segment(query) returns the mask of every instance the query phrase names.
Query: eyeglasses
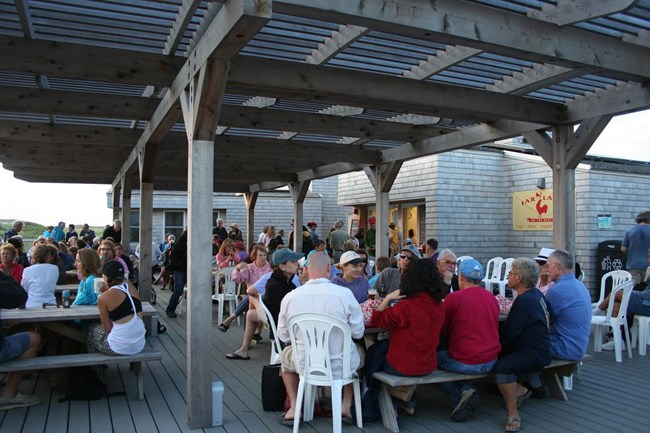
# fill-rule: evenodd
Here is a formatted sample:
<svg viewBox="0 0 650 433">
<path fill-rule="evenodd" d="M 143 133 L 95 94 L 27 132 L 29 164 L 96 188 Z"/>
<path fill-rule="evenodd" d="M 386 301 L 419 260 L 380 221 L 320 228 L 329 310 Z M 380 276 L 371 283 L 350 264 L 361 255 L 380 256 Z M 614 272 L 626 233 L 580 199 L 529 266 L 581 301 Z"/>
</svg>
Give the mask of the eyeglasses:
<svg viewBox="0 0 650 433">
<path fill-rule="evenodd" d="M 444 260 L 440 260 L 440 263 L 448 265 L 451 265 L 456 266 L 457 262 L 456 261 Z"/>
<path fill-rule="evenodd" d="M 112 249 L 109 248 L 99 248 L 99 251 L 108 251 Z"/>
<path fill-rule="evenodd" d="M 399 254 L 399 258 L 406 260 L 411 260 L 413 257 L 410 256 L 405 254 Z"/>
</svg>

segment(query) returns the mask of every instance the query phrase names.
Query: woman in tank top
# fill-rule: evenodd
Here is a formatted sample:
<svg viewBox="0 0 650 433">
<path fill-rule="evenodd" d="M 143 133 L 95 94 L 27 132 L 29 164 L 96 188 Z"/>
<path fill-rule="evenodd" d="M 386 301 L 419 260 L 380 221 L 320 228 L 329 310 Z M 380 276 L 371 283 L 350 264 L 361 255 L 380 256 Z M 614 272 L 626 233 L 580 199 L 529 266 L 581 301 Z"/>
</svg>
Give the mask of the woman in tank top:
<svg viewBox="0 0 650 433">
<path fill-rule="evenodd" d="M 142 319 L 142 305 L 136 288 L 130 287 L 124 276 L 124 265 L 114 260 L 105 263 L 101 271 L 105 284 L 98 301 L 101 323 L 96 323 L 90 326 L 88 333 L 88 352 L 99 352 L 111 355 L 127 355 L 139 353 L 144 349 L 145 341 L 145 328 Z"/>
</svg>

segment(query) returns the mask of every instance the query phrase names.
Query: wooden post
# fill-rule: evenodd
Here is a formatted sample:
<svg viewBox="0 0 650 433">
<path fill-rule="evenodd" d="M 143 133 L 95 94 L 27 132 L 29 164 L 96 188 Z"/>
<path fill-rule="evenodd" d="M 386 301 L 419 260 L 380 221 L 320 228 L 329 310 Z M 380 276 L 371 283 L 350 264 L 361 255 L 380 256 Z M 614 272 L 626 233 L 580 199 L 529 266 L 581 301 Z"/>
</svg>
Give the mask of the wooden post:
<svg viewBox="0 0 650 433">
<path fill-rule="evenodd" d="M 113 220 L 120 218 L 120 199 L 122 187 L 121 181 L 119 185 L 112 187 L 112 208 Z M 112 223 L 114 221 L 111 221 L 111 225 Z"/>
<path fill-rule="evenodd" d="M 153 182 L 141 182 L 140 189 L 140 203 L 139 226 L 140 260 L 139 285 L 140 294 L 142 299 L 149 301 L 151 297 L 152 272 L 151 268 L 152 242 L 152 224 L 153 202 Z"/>
<path fill-rule="evenodd" d="M 288 186 L 290 190 L 294 204 L 294 232 L 292 249 L 297 252 L 302 252 L 303 204 L 309 189 L 310 181 L 302 181 L 304 182 L 293 183 Z"/>
<path fill-rule="evenodd" d="M 121 243 L 123 247 L 123 250 L 126 255 L 130 255 L 130 237 L 131 209 L 132 185 L 131 174 L 127 173 L 122 179 L 122 207 L 121 218 L 122 222 L 121 237 Z"/>
<path fill-rule="evenodd" d="M 247 249 L 257 241 L 254 225 L 254 213 L 256 203 L 258 196 L 259 192 L 253 192 L 251 193 L 245 193 L 244 196 L 245 201 L 247 210 L 247 226 L 246 243 Z"/>
<path fill-rule="evenodd" d="M 575 168 L 568 168 L 565 160 L 567 144 L 572 132 L 572 125 L 558 125 L 553 127 L 553 140 L 552 144 L 553 148 L 553 190 L 554 208 L 553 239 L 555 248 L 561 249 L 565 249 L 573 255 L 575 254 Z"/>
<path fill-rule="evenodd" d="M 376 249 L 375 256 L 388 256 L 389 252 L 389 233 L 388 229 L 389 203 L 389 192 L 392 187 L 402 165 L 402 161 L 398 161 L 370 167 L 364 167 L 364 171 L 368 177 L 375 191 L 377 212 L 376 219 Z"/>
</svg>

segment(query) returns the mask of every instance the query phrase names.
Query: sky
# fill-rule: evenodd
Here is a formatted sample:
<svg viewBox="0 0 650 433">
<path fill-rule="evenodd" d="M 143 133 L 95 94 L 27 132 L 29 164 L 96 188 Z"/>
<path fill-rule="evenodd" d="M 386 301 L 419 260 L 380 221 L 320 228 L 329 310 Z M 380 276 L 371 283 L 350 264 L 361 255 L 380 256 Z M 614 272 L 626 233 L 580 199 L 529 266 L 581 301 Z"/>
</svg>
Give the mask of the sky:
<svg viewBox="0 0 650 433">
<path fill-rule="evenodd" d="M 110 185 L 29 183 L 14 178 L 13 173 L 3 168 L 0 163 L 0 185 L 2 185 L 2 205 L 0 212 L 0 219 L 17 219 L 47 225 L 56 225 L 59 221 L 80 225 L 86 222 L 92 226 L 101 226 L 112 223 L 112 211 L 108 208 L 107 193 L 110 189 Z M 614 117 L 592 147 L 589 154 L 616 158 L 645 161 L 650 162 L 650 110 Z"/>
</svg>

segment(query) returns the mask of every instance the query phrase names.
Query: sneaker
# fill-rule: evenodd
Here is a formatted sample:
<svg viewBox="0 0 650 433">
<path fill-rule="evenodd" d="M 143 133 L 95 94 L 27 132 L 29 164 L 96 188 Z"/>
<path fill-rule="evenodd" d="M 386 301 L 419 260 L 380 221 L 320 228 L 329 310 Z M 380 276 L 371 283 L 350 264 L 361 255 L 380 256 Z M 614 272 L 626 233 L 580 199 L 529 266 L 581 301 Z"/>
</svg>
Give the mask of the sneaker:
<svg viewBox="0 0 650 433">
<path fill-rule="evenodd" d="M 175 318 L 177 317 L 177 313 L 173 311 L 167 311 L 166 313 L 169 318 Z"/>
<path fill-rule="evenodd" d="M 455 422 L 461 422 L 468 418 L 471 414 L 472 410 L 470 405 L 470 401 L 477 390 L 473 388 L 466 390 L 461 394 L 461 398 L 451 414 L 451 419 Z M 480 403 L 480 396 L 479 398 L 477 408 Z M 476 400 L 473 401 L 476 403 Z"/>
<path fill-rule="evenodd" d="M 606 311 L 604 310 L 602 310 L 597 307 L 594 307 L 592 311 L 592 316 L 604 316 L 606 315 Z"/>
<path fill-rule="evenodd" d="M 611 351 L 615 350 L 615 342 L 613 338 L 610 338 L 606 343 L 602 344 L 602 350 Z M 626 350 L 626 348 L 625 341 L 621 341 L 621 350 Z"/>
<path fill-rule="evenodd" d="M 42 401 L 39 398 L 33 395 L 28 395 L 18 392 L 15 397 L 0 397 L 0 410 L 5 410 L 22 407 L 26 407 L 38 404 Z"/>
</svg>

